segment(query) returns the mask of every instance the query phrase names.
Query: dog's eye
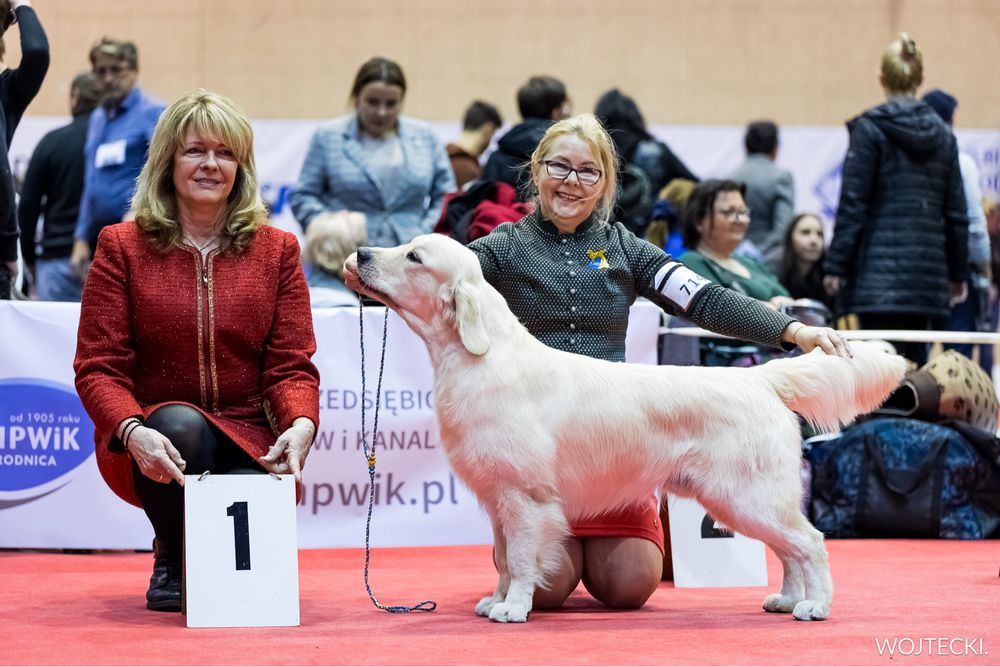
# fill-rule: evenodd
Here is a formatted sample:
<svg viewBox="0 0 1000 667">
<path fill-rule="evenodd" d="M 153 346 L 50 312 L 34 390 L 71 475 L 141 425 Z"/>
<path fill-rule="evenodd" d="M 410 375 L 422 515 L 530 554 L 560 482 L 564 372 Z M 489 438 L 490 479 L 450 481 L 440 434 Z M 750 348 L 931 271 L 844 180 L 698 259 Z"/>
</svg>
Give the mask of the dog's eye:
<svg viewBox="0 0 1000 667">
<path fill-rule="evenodd" d="M 410 261 L 419 264 L 423 264 L 420 258 L 415 251 L 411 251 L 406 254 L 406 259 Z"/>
</svg>

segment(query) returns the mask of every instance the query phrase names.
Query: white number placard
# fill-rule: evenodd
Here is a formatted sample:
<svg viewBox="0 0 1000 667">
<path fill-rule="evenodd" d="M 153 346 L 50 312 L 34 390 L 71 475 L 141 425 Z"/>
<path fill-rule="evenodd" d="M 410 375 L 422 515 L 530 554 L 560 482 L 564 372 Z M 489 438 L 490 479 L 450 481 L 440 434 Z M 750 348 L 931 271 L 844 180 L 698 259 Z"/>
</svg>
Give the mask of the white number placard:
<svg viewBox="0 0 1000 667">
<path fill-rule="evenodd" d="M 767 577 L 765 547 L 763 543 L 732 532 L 718 526 L 713 518 L 694 500 L 668 495 L 668 511 L 672 560 L 675 586 L 682 588 L 731 587 L 744 586 L 767 586 Z"/>
<path fill-rule="evenodd" d="M 300 624 L 294 476 L 289 475 L 187 475 L 185 479 L 185 602 L 188 627 L 237 627 L 296 626 Z"/>
</svg>

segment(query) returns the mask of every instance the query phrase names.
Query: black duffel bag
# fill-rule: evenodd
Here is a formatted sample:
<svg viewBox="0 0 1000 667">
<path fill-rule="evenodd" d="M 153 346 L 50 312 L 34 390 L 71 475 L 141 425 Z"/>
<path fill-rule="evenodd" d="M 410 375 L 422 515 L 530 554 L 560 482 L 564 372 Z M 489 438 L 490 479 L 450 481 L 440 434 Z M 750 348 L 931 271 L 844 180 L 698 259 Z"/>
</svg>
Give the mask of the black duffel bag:
<svg viewBox="0 0 1000 667">
<path fill-rule="evenodd" d="M 816 528 L 829 537 L 915 537 L 961 539 L 976 539 L 997 536 L 1000 525 L 1000 467 L 982 442 L 976 443 L 952 427 L 908 418 L 879 418 L 849 427 L 838 436 L 812 442 L 807 454 L 812 468 L 811 518 Z"/>
</svg>

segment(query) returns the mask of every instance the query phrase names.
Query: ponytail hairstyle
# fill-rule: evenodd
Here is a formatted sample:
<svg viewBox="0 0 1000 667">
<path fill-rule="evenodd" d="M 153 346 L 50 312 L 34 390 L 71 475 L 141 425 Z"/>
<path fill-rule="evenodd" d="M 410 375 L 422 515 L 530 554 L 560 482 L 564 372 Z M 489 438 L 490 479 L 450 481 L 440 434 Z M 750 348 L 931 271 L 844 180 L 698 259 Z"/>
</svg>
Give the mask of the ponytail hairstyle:
<svg viewBox="0 0 1000 667">
<path fill-rule="evenodd" d="M 881 61 L 881 80 L 884 90 L 890 95 L 914 95 L 923 80 L 923 70 L 922 55 L 915 42 L 908 34 L 904 32 L 884 50 Z"/>
</svg>

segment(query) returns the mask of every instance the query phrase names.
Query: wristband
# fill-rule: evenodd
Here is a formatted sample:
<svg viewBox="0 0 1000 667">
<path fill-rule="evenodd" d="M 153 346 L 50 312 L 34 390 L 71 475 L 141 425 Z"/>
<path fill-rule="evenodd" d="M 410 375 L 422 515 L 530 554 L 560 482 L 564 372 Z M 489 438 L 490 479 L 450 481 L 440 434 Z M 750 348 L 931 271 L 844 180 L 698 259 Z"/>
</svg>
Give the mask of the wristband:
<svg viewBox="0 0 1000 667">
<path fill-rule="evenodd" d="M 129 417 L 121 423 L 121 427 L 120 432 L 118 436 L 120 439 L 124 438 L 125 432 L 131 423 L 137 422 L 141 423 L 140 418 L 136 417 Z"/>
<path fill-rule="evenodd" d="M 131 436 L 138 427 L 143 425 L 142 421 L 137 418 L 132 418 L 126 422 L 125 426 L 122 430 L 122 434 L 121 439 L 127 455 L 132 456 L 128 446 Z"/>
</svg>

